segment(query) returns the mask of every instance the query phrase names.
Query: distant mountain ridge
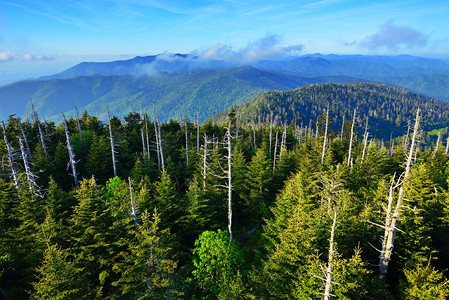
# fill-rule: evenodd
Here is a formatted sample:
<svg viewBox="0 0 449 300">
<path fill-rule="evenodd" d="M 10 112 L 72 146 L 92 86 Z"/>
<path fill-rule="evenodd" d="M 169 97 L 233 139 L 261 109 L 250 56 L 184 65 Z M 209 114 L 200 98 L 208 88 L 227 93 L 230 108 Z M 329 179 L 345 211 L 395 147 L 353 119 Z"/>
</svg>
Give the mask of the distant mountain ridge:
<svg viewBox="0 0 449 300">
<path fill-rule="evenodd" d="M 248 66 L 229 69 L 207 70 L 199 70 L 183 74 L 167 73 L 154 76 L 141 76 L 123 75 L 103 76 L 97 75 L 72 78 L 20 82 L 0 88 L 0 114 L 3 119 L 18 111 L 31 111 L 30 96 L 33 100 L 33 103 L 40 116 L 52 120 L 58 120 L 63 112 L 71 116 L 76 105 L 80 111 L 86 110 L 93 115 L 98 114 L 101 119 L 105 120 L 107 105 L 112 114 L 122 116 L 132 111 L 152 111 L 154 102 L 156 111 L 162 120 L 167 120 L 171 118 L 181 119 L 184 115 L 190 117 L 198 112 L 201 120 L 205 119 L 216 113 L 242 101 L 252 99 L 264 91 L 273 90 L 286 90 L 318 82 L 336 81 L 347 82 L 355 79 L 345 78 L 316 78 L 312 79 L 264 71 Z M 9 99 L 16 99 L 12 103 Z"/>
<path fill-rule="evenodd" d="M 61 73 L 32 80 L 18 82 L 0 87 L 0 119 L 6 119 L 11 113 L 23 117 L 30 111 L 30 98 L 32 98 L 38 113 L 43 117 L 56 120 L 62 112 L 71 113 L 75 105 L 81 110 L 86 110 L 92 114 L 99 113 L 100 117 L 105 117 L 105 105 L 108 104 L 112 113 L 122 115 L 137 109 L 151 110 L 154 102 L 161 119 L 180 118 L 184 115 L 190 116 L 197 112 L 204 119 L 230 106 L 252 98 L 267 90 L 286 90 L 314 83 L 332 82 L 337 83 L 369 81 L 383 83 L 408 89 L 439 100 L 449 101 L 449 60 L 426 58 L 405 55 L 395 56 L 333 55 L 314 54 L 280 60 L 270 60 L 253 62 L 246 65 L 222 60 L 207 60 L 202 57 L 188 54 L 167 54 L 162 54 L 108 62 L 84 62 L 74 66 Z"/>
</svg>

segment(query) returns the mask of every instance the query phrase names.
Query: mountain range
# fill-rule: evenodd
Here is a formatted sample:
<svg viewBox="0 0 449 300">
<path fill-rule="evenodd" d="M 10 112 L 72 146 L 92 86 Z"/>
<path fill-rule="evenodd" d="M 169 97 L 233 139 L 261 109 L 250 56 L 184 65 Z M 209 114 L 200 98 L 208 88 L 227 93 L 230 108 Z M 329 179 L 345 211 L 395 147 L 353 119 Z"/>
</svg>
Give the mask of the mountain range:
<svg viewBox="0 0 449 300">
<path fill-rule="evenodd" d="M 156 111 L 161 120 L 179 119 L 186 115 L 189 119 L 199 112 L 200 121 L 236 104 L 252 99 L 269 90 L 288 90 L 315 83 L 343 83 L 367 81 L 383 83 L 404 88 L 438 100 L 449 101 L 449 60 L 426 58 L 405 55 L 395 56 L 331 55 L 316 54 L 279 60 L 270 60 L 242 63 L 205 59 L 194 55 L 176 54 L 161 54 L 111 62 L 83 62 L 58 74 L 19 82 L 0 87 L 0 119 L 4 119 L 13 114 L 24 117 L 31 112 L 31 98 L 39 116 L 48 120 L 59 121 L 62 112 L 72 116 L 76 105 L 81 112 L 85 110 L 92 114 L 98 114 L 104 121 L 108 108 L 113 115 L 122 116 L 132 111 Z"/>
</svg>

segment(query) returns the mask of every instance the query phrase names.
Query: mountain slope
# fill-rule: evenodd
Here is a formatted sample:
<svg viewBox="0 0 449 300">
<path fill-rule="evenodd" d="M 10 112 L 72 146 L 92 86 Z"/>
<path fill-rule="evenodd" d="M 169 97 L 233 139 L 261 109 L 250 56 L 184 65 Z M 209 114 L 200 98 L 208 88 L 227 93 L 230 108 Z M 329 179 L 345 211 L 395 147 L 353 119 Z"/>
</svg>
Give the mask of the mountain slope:
<svg viewBox="0 0 449 300">
<path fill-rule="evenodd" d="M 394 137 L 405 134 L 407 130 L 408 121 L 413 119 L 417 108 L 421 108 L 422 122 L 422 128 L 428 131 L 449 126 L 449 103 L 440 102 L 406 90 L 375 83 L 358 83 L 336 84 L 326 83 L 324 84 L 314 84 L 293 90 L 278 92 L 268 92 L 263 94 L 251 101 L 246 102 L 235 108 L 237 112 L 241 117 L 243 122 L 251 122 L 251 116 L 261 116 L 262 120 L 267 120 L 271 112 L 281 122 L 302 124 L 304 126 L 315 125 L 319 115 L 323 115 L 329 102 L 329 114 L 333 121 L 331 128 L 336 131 L 340 131 L 343 118 L 347 121 L 352 119 L 353 111 L 357 108 L 357 115 L 356 126 L 364 127 L 367 117 L 369 117 L 369 132 L 375 137 L 389 139 L 391 134 Z M 226 111 L 215 116 L 212 120 L 221 121 L 226 118 Z"/>
<path fill-rule="evenodd" d="M 31 97 L 40 116 L 50 119 L 57 120 L 62 112 L 72 113 L 75 105 L 81 110 L 85 109 L 92 114 L 99 113 L 101 118 L 106 119 L 106 103 L 113 114 L 120 116 L 139 109 L 151 111 L 154 103 L 157 112 L 162 120 L 173 118 L 181 118 L 185 115 L 190 116 L 199 111 L 200 119 L 204 119 L 232 105 L 255 97 L 264 91 L 271 90 L 285 90 L 317 82 L 332 80 L 332 78 L 321 79 L 317 78 L 311 79 L 259 70 L 251 67 L 241 67 L 240 68 L 213 70 L 200 70 L 184 74 L 161 74 L 154 76 L 133 76 L 129 75 L 113 76 L 86 76 L 67 79 L 60 79 L 20 82 L 0 88 L 0 119 L 6 119 L 9 114 L 18 113 L 20 117 L 31 110 L 29 101 Z M 335 79 L 347 82 L 350 78 Z"/>
</svg>

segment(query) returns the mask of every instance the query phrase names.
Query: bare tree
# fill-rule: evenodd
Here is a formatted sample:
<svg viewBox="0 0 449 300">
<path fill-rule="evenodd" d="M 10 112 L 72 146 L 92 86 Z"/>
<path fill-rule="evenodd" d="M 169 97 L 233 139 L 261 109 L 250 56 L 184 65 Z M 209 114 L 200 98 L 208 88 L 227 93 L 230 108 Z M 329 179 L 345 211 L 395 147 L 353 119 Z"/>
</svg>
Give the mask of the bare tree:
<svg viewBox="0 0 449 300">
<path fill-rule="evenodd" d="M 74 180 L 75 186 L 79 186 L 79 183 L 76 170 L 76 161 L 75 156 L 71 143 L 70 139 L 70 135 L 68 129 L 65 116 L 66 115 L 62 114 L 63 118 L 63 125 L 65 132 L 67 145 L 69 156 L 69 161 L 68 165 L 71 165 L 72 169 L 72 174 L 74 178 Z"/>
<path fill-rule="evenodd" d="M 335 231 L 336 227 L 337 217 L 337 211 L 334 207 L 333 221 L 331 229 L 331 234 L 329 242 L 329 246 L 328 261 L 325 274 L 326 275 L 325 280 L 325 284 L 324 299 L 327 300 L 333 295 L 331 295 L 333 280 L 333 265 L 334 257 L 336 253 L 334 247 L 335 247 L 334 238 Z"/>
<path fill-rule="evenodd" d="M 116 163 L 115 150 L 115 145 L 112 132 L 111 122 L 109 110 L 107 107 L 108 119 L 108 123 L 110 139 L 111 151 L 112 158 L 113 170 L 114 177 L 118 176 L 117 175 Z"/>
<path fill-rule="evenodd" d="M 36 183 L 35 180 L 36 176 L 31 172 L 30 163 L 28 159 L 28 155 L 23 144 L 22 139 L 23 138 L 19 137 L 19 144 L 21 151 L 25 172 L 27 177 L 27 181 L 29 185 L 30 190 L 36 189 L 35 190 L 36 194 L 40 196 L 38 193 L 39 188 Z"/>
<path fill-rule="evenodd" d="M 328 132 L 329 114 L 329 104 L 328 102 L 327 108 L 326 115 L 325 132 L 323 142 L 322 153 L 321 160 L 321 164 L 325 163 L 324 162 L 326 148 L 327 136 Z"/>
<path fill-rule="evenodd" d="M 188 167 L 189 163 L 189 156 L 188 139 L 188 127 L 187 129 L 188 123 L 186 118 L 184 115 L 184 121 L 185 135 L 185 144 L 186 150 L 185 148 L 186 154 L 186 164 Z"/>
<path fill-rule="evenodd" d="M 349 146 L 348 157 L 347 166 L 350 167 L 352 166 L 352 149 L 353 141 L 354 131 L 354 127 L 356 115 L 356 110 L 355 108 L 354 112 L 351 129 L 350 138 L 350 142 Z"/>
<path fill-rule="evenodd" d="M 130 194 L 131 210 L 133 217 L 135 225 L 137 226 L 137 216 L 136 209 L 134 204 L 133 195 L 132 183 L 133 183 L 131 178 L 129 177 L 128 176 L 129 188 Z"/>
<path fill-rule="evenodd" d="M 25 143 L 27 156 L 31 158 L 32 158 L 32 155 L 28 141 L 28 140 L 22 126 L 21 122 L 19 120 L 19 127 L 21 131 L 22 135 L 23 138 Z"/>
<path fill-rule="evenodd" d="M 278 131 L 276 131 L 275 145 L 274 149 L 273 164 L 273 170 L 274 170 L 276 166 L 277 152 L 278 136 Z"/>
<path fill-rule="evenodd" d="M 6 129 L 4 122 L 2 120 L 2 124 L 4 139 L 4 141 L 6 145 L 8 154 L 8 163 L 11 170 L 11 175 L 13 179 L 15 185 L 17 188 L 20 184 L 18 177 L 18 174 L 17 169 L 15 165 L 13 154 L 13 150 L 11 147 L 7 138 Z"/>
<path fill-rule="evenodd" d="M 363 140 L 363 147 L 361 159 L 361 163 L 363 163 L 366 152 L 368 141 L 369 134 L 368 131 L 368 116 L 366 120 L 364 135 Z"/>
<path fill-rule="evenodd" d="M 226 136 L 227 147 L 228 153 L 227 155 L 228 169 L 225 173 L 227 175 L 228 179 L 227 187 L 228 193 L 228 229 L 230 237 L 230 241 L 231 241 L 233 237 L 232 230 L 232 146 L 231 125 L 231 120 L 229 120 Z"/>
<path fill-rule="evenodd" d="M 388 206 L 386 209 L 385 225 L 381 225 L 376 223 L 368 222 L 384 229 L 384 235 L 382 239 L 382 249 L 377 251 L 380 251 L 379 264 L 379 272 L 383 281 L 388 273 L 389 262 L 391 261 L 396 233 L 398 230 L 397 226 L 404 198 L 404 182 L 408 180 L 410 176 L 410 171 L 414 155 L 416 141 L 419 128 L 419 124 L 420 118 L 418 109 L 416 114 L 416 118 L 410 147 L 406 162 L 405 170 L 402 178 L 400 177 L 396 185 L 394 185 L 394 177 L 391 183 L 388 199 Z M 399 187 L 399 190 L 395 210 L 392 212 L 394 194 L 394 190 Z"/>
<path fill-rule="evenodd" d="M 272 139 L 273 123 L 273 113 L 271 110 L 270 115 L 270 119 L 269 136 L 269 155 L 271 158 L 272 152 Z"/>
<path fill-rule="evenodd" d="M 41 126 L 38 116 L 37 112 L 35 111 L 33 103 L 31 98 L 30 97 L 30 101 L 32 108 L 33 118 L 37 125 L 39 134 L 39 138 L 43 149 L 46 157 L 47 159 L 49 156 L 47 150 L 46 143 L 45 145 L 44 135 Z"/>
</svg>

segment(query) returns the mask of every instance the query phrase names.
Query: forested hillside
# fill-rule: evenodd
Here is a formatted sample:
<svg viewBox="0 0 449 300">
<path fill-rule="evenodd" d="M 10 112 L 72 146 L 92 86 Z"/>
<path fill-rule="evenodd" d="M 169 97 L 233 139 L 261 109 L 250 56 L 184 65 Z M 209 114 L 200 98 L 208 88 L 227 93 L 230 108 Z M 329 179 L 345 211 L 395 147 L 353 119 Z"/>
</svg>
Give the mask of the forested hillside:
<svg viewBox="0 0 449 300">
<path fill-rule="evenodd" d="M 317 123 L 319 116 L 323 115 L 329 104 L 329 114 L 332 120 L 330 127 L 335 131 L 341 129 L 342 122 L 352 119 L 354 110 L 357 110 L 357 122 L 362 128 L 368 118 L 371 134 L 380 139 L 388 139 L 392 136 L 396 137 L 406 134 L 408 125 L 415 111 L 419 106 L 423 115 L 422 128 L 427 131 L 449 127 L 449 104 L 432 99 L 403 89 L 375 83 L 356 83 L 336 84 L 328 83 L 310 85 L 293 90 L 285 91 L 273 91 L 267 92 L 252 100 L 235 107 L 237 115 L 242 123 L 253 123 L 262 120 L 267 122 L 271 118 L 287 124 L 295 123 L 302 127 L 310 126 Z M 226 118 L 226 112 L 219 114 L 211 119 L 223 122 Z"/>
<path fill-rule="evenodd" d="M 3 160 L 0 183 L 0 297 L 11 299 L 299 299 L 319 298 L 356 299 L 445 299 L 449 294 L 448 270 L 449 266 L 449 208 L 447 128 L 439 132 L 437 143 L 430 144 L 422 130 L 447 126 L 445 104 L 429 102 L 427 98 L 410 98 L 407 91 L 380 86 L 360 84 L 315 86 L 283 93 L 269 93 L 256 100 L 257 105 L 230 111 L 219 123 L 191 120 L 159 122 L 158 117 L 131 113 L 122 120 L 114 115 L 105 123 L 86 113 L 57 125 L 41 121 L 35 113 L 30 122 L 11 117 L 4 123 L 0 149 Z M 397 126 L 406 133 L 400 138 L 384 141 L 373 136 L 382 117 L 393 126 L 399 118 Z M 281 108 L 286 98 L 291 105 L 307 101 L 309 107 Z M 244 109 L 252 113 L 250 122 L 243 120 Z M 392 102 L 379 107 L 374 104 L 389 98 Z M 314 104 L 305 100 L 305 95 L 316 100 Z M 375 96 L 377 89 L 390 92 Z M 343 125 L 340 113 L 347 113 Z M 337 129 L 329 126 L 333 119 Z M 313 121 L 301 125 L 308 118 Z"/>
</svg>

